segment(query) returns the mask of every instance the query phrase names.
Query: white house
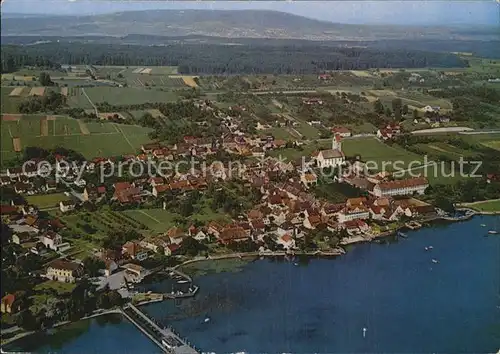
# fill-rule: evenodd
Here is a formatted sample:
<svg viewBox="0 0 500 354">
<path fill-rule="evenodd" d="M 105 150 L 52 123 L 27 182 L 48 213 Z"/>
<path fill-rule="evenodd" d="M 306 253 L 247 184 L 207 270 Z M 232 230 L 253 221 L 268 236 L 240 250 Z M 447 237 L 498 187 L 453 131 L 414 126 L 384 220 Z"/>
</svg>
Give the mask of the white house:
<svg viewBox="0 0 500 354">
<path fill-rule="evenodd" d="M 336 135 L 332 141 L 332 149 L 320 151 L 316 158 L 317 163 L 320 168 L 331 167 L 337 167 L 343 165 L 345 162 L 345 156 L 342 151 L 341 140 L 341 135 Z"/>
<path fill-rule="evenodd" d="M 423 108 L 424 113 L 425 112 L 438 112 L 440 111 L 440 107 L 438 106 L 432 106 L 428 105 Z"/>
<path fill-rule="evenodd" d="M 75 209 L 76 203 L 72 201 L 68 200 L 69 201 L 61 201 L 59 204 L 60 211 L 64 213 L 67 212 L 71 211 Z"/>
<path fill-rule="evenodd" d="M 367 219 L 370 217 L 370 213 L 369 209 L 361 205 L 360 206 L 348 207 L 345 208 L 341 210 L 338 214 L 338 219 L 339 223 L 343 223 L 349 221 L 357 219 Z"/>
<path fill-rule="evenodd" d="M 414 178 L 408 179 L 383 182 L 376 185 L 373 190 L 373 194 L 378 197 L 387 196 L 406 195 L 410 195 L 416 193 L 422 195 L 429 186 L 429 183 L 427 179 L 423 177 Z"/>
<path fill-rule="evenodd" d="M 287 233 L 282 236 L 278 237 L 276 241 L 277 244 L 282 245 L 285 250 L 289 250 L 295 248 L 295 241 L 290 234 Z"/>
<path fill-rule="evenodd" d="M 44 234 L 40 237 L 40 241 L 44 244 L 44 246 L 53 250 L 57 250 L 58 246 L 58 245 L 62 244 L 62 236 L 52 231 L 48 231 L 48 232 Z"/>
</svg>

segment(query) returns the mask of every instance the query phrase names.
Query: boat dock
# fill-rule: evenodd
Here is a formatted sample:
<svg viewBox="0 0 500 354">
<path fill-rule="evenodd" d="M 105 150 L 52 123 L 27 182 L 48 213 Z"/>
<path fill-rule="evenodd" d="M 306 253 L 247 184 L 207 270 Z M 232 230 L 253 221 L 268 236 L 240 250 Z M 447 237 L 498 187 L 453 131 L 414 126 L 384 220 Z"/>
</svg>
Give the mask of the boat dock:
<svg viewBox="0 0 500 354">
<path fill-rule="evenodd" d="M 199 354 L 200 352 L 186 340 L 183 339 L 170 328 L 166 327 L 161 327 L 158 323 L 132 304 L 124 307 L 122 312 L 125 317 L 131 322 L 165 353 L 174 354 Z"/>
</svg>

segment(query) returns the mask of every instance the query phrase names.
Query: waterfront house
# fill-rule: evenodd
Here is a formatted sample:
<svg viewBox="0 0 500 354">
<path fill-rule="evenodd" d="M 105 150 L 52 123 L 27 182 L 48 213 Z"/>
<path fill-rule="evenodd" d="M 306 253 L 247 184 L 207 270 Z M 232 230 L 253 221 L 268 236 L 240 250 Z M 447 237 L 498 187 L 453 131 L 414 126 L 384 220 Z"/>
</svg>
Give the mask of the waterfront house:
<svg viewBox="0 0 500 354">
<path fill-rule="evenodd" d="M 126 274 L 131 277 L 133 281 L 138 281 L 142 280 L 147 273 L 146 269 L 139 265 L 131 263 L 122 266 L 125 270 Z"/>
<path fill-rule="evenodd" d="M 57 259 L 48 264 L 46 275 L 47 278 L 61 282 L 74 283 L 78 277 L 80 277 L 83 273 L 83 268 L 81 264 L 69 261 L 62 259 Z"/>
<path fill-rule="evenodd" d="M 420 194 L 424 194 L 425 190 L 429 187 L 429 183 L 427 179 L 423 177 L 417 177 L 417 178 L 389 181 L 380 183 L 374 186 L 373 194 L 378 197 L 386 196 L 407 195 L 411 195 L 415 193 Z"/>
<path fill-rule="evenodd" d="M 231 226 L 226 227 L 220 234 L 218 238 L 219 242 L 223 244 L 228 244 L 232 242 L 238 242 L 243 241 L 249 239 L 249 237 L 247 233 L 242 227 L 238 226 L 231 225 Z"/>
<path fill-rule="evenodd" d="M 278 237 L 276 241 L 277 244 L 280 245 L 286 250 L 294 249 L 295 247 L 295 241 L 292 236 L 288 233 Z"/>
<path fill-rule="evenodd" d="M 369 209 L 362 205 L 358 205 L 358 206 L 349 207 L 347 206 L 338 213 L 338 221 L 341 223 L 345 223 L 346 221 L 350 221 L 356 219 L 367 219 L 371 216 L 370 215 Z"/>
</svg>

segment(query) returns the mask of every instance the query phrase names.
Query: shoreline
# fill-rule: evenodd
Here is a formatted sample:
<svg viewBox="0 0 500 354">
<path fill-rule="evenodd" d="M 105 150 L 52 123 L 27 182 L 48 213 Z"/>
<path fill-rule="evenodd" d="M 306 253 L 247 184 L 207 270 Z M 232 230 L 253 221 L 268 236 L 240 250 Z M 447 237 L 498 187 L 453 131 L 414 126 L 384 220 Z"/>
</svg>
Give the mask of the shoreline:
<svg viewBox="0 0 500 354">
<path fill-rule="evenodd" d="M 341 245 L 337 248 L 329 251 L 299 252 L 288 252 L 284 251 L 276 252 L 259 252 L 235 253 L 210 257 L 198 257 L 194 259 L 188 260 L 173 267 L 169 268 L 169 270 L 177 271 L 184 266 L 204 261 L 209 261 L 226 260 L 238 258 L 242 259 L 247 258 L 261 258 L 274 257 L 297 256 L 306 256 L 323 258 L 336 257 L 341 256 L 347 252 L 342 246 L 364 243 L 371 243 L 377 240 L 392 236 L 403 230 L 409 229 L 405 224 L 395 229 L 383 232 L 377 235 L 373 235 L 369 238 L 363 238 L 363 240 L 356 241 L 346 244 Z M 443 221 L 451 223 L 471 220 L 476 216 L 491 216 L 500 215 L 500 212 L 486 212 L 478 211 L 468 208 L 461 208 L 471 210 L 473 213 L 460 218 L 454 218 L 438 216 L 432 218 L 421 222 L 422 227 L 431 227 L 437 221 Z M 121 309 L 112 309 L 108 310 L 99 310 L 92 314 L 81 318 L 76 321 L 65 321 L 56 324 L 49 329 L 56 328 L 64 325 L 105 315 L 114 314 L 122 314 Z M 2 347 L 12 343 L 25 337 L 41 331 L 31 331 L 29 332 L 24 332 L 7 340 L 1 344 Z M 153 301 L 147 301 L 137 304 L 138 306 L 145 305 L 152 302 L 158 302 L 158 300 Z M 184 274 L 190 278 L 190 275 Z"/>
<path fill-rule="evenodd" d="M 403 230 L 411 230 L 405 224 L 395 229 L 386 231 L 376 235 L 365 235 L 368 237 L 359 236 L 361 239 L 345 244 L 340 244 L 337 250 L 308 252 L 288 252 L 284 251 L 280 252 L 259 252 L 235 253 L 205 258 L 207 257 L 200 257 L 183 262 L 171 268 L 172 270 L 176 270 L 190 264 L 205 261 L 213 261 L 238 258 L 280 257 L 289 256 L 318 256 L 321 258 L 335 257 L 340 256 L 348 252 L 342 247 L 344 246 L 362 243 L 370 243 L 383 238 L 392 236 Z M 456 209 L 459 210 L 470 210 L 471 213 L 462 217 L 453 217 L 439 216 L 439 215 L 418 222 L 422 225 L 419 229 L 426 227 L 432 227 L 432 224 L 438 221 L 450 222 L 459 222 L 471 220 L 476 216 L 491 216 L 500 215 L 500 211 L 490 212 L 478 211 L 470 208 L 465 206 Z"/>
<path fill-rule="evenodd" d="M 50 327 L 42 330 L 23 332 L 19 333 L 19 334 L 7 339 L 3 342 L 1 344 L 2 349 L 2 353 L 10 353 L 3 351 L 3 346 L 8 345 L 16 341 L 28 336 L 39 332 L 43 332 L 48 330 L 56 328 L 73 323 L 79 322 L 79 321 L 92 319 L 98 317 L 105 315 L 116 314 L 120 314 L 122 313 L 120 309 L 111 309 L 107 310 L 102 310 L 87 316 L 85 316 L 75 321 L 65 321 L 57 323 Z"/>
</svg>

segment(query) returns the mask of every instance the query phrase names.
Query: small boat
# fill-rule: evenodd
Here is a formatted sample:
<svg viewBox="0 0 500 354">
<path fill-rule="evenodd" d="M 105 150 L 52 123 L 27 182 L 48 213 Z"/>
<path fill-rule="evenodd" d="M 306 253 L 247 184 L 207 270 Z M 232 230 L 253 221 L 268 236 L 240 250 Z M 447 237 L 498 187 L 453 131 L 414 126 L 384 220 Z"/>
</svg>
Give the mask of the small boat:
<svg viewBox="0 0 500 354">
<path fill-rule="evenodd" d="M 203 322 L 206 323 L 210 322 L 211 318 L 210 320 L 210 317 L 207 316 L 205 317 Z"/>
<path fill-rule="evenodd" d="M 435 259 L 432 259 L 432 262 L 436 264 L 440 262 L 439 261 Z"/>
<path fill-rule="evenodd" d="M 366 333 L 367 329 L 365 326 L 362 330 L 363 332 L 363 338 L 367 337 L 366 336 Z"/>
<path fill-rule="evenodd" d="M 408 237 L 405 233 L 399 232 L 398 231 L 398 236 L 403 238 L 407 238 Z"/>
<path fill-rule="evenodd" d="M 493 235 L 497 235 L 499 232 L 495 230 L 490 230 L 489 229 L 488 234 Z"/>
<path fill-rule="evenodd" d="M 486 227 L 486 224 L 482 224 L 479 226 L 483 227 Z"/>
<path fill-rule="evenodd" d="M 188 283 L 188 280 L 181 280 L 176 283 L 180 284 Z"/>
<path fill-rule="evenodd" d="M 294 265 L 294 266 L 298 266 L 299 264 L 295 262 Z"/>
<path fill-rule="evenodd" d="M 433 249 L 433 246 L 428 246 L 428 247 L 430 250 Z"/>
</svg>

